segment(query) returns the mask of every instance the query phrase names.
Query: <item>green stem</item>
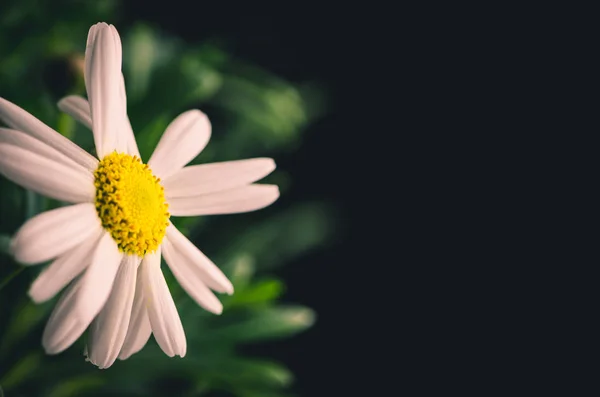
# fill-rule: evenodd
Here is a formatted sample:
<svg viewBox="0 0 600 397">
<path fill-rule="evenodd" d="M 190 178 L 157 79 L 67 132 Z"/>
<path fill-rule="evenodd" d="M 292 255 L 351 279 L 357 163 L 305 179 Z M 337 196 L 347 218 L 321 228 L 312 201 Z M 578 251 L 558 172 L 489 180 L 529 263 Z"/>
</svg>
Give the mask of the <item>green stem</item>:
<svg viewBox="0 0 600 397">
<path fill-rule="evenodd" d="M 10 281 L 21 273 L 25 268 L 26 267 L 21 266 L 20 267 L 7 276 L 1 283 L 0 281 L 0 290 L 2 290 Z"/>
<path fill-rule="evenodd" d="M 36 193 L 28 190 L 26 192 L 26 219 L 29 219 L 36 215 L 39 211 L 39 200 Z"/>
<path fill-rule="evenodd" d="M 1 235 L 0 236 L 0 253 L 10 254 L 10 246 L 11 240 L 10 236 L 3 234 Z"/>
<path fill-rule="evenodd" d="M 27 220 L 38 214 L 40 212 L 41 202 L 40 197 L 35 193 L 31 191 L 27 190 L 25 198 L 25 216 Z M 6 235 L 0 235 L 0 252 L 10 254 L 10 248 L 11 238 Z M 19 275 L 26 267 L 21 266 L 7 276 L 4 280 L 0 281 L 0 290 L 2 290 L 11 280 Z"/>
</svg>

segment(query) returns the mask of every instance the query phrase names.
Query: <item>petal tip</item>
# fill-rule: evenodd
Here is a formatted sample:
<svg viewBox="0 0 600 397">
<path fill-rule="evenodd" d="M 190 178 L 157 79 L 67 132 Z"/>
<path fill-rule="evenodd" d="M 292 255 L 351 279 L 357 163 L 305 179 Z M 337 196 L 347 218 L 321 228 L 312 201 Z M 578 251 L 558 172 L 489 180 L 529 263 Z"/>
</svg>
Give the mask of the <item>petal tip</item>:
<svg viewBox="0 0 600 397">
<path fill-rule="evenodd" d="M 57 346 L 50 341 L 46 339 L 42 339 L 42 345 L 44 350 L 47 355 L 55 355 L 60 353 L 65 349 L 58 349 Z"/>
<path fill-rule="evenodd" d="M 28 290 L 28 295 L 32 301 L 36 304 L 40 304 L 46 301 L 47 300 L 37 289 L 33 289 L 35 284 Z"/>
<path fill-rule="evenodd" d="M 269 166 L 268 168 L 269 168 L 271 172 L 276 169 L 277 165 L 274 159 L 272 158 L 266 158 L 266 160 Z"/>
</svg>

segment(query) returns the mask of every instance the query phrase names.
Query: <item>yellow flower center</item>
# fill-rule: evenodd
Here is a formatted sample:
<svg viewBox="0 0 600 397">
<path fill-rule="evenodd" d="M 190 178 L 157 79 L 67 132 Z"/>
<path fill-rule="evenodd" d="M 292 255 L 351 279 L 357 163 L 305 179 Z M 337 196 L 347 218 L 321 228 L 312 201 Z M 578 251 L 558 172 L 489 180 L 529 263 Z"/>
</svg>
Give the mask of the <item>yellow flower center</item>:
<svg viewBox="0 0 600 397">
<path fill-rule="evenodd" d="M 142 163 L 139 157 L 121 153 L 114 152 L 105 156 L 100 162 L 94 174 L 96 191 L 95 206 L 103 226 L 111 235 L 116 242 L 121 252 L 142 257 L 147 253 L 153 253 L 162 242 L 169 219 L 168 205 L 165 201 L 164 191 L 159 178 L 155 177 L 147 165 Z"/>
</svg>

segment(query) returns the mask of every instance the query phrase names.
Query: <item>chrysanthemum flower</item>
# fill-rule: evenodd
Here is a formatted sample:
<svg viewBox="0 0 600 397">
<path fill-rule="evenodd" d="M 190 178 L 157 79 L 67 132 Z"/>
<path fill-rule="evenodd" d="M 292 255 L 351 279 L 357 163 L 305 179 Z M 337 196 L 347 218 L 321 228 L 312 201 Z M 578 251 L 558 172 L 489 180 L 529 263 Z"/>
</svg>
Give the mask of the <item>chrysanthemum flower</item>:
<svg viewBox="0 0 600 397">
<path fill-rule="evenodd" d="M 36 302 L 47 301 L 68 285 L 53 311 L 45 329 L 42 342 L 47 354 L 57 354 L 72 345 L 89 326 L 88 355 L 90 361 L 101 368 L 108 368 L 117 358 L 124 359 L 142 349 L 152 333 L 165 354 L 184 356 L 186 352 L 186 339 L 180 319 L 160 267 L 162 255 L 178 281 L 197 303 L 207 310 L 219 314 L 223 307 L 212 291 L 233 294 L 233 286 L 223 273 L 169 221 L 171 216 L 190 216 L 237 213 L 255 210 L 271 204 L 280 196 L 277 186 L 253 184 L 276 168 L 272 159 L 264 158 L 183 167 L 197 156 L 209 141 L 212 126 L 206 116 L 198 110 L 187 111 L 176 118 L 167 128 L 147 164 L 142 163 L 126 111 L 125 89 L 121 69 L 121 45 L 119 36 L 114 26 L 100 23 L 90 28 L 85 57 L 85 80 L 88 100 L 72 95 L 59 101 L 59 108 L 92 129 L 98 159 L 17 106 L 0 97 L 0 117 L 11 129 L 0 128 L 0 173 L 14 182 L 45 196 L 73 204 L 45 212 L 27 221 L 14 236 L 11 246 L 16 261 L 28 265 L 53 261 L 34 282 L 28 294 Z"/>
</svg>

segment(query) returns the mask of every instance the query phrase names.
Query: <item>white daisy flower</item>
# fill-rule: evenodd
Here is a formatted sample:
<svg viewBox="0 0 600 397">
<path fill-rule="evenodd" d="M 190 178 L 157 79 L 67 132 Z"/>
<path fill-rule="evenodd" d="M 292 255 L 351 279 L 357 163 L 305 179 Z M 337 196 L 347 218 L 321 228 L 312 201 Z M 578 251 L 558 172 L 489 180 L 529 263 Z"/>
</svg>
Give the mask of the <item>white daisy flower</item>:
<svg viewBox="0 0 600 397">
<path fill-rule="evenodd" d="M 26 222 L 13 238 L 11 248 L 17 261 L 28 266 L 53 260 L 34 282 L 28 294 L 36 303 L 47 301 L 69 284 L 53 311 L 45 329 L 42 342 L 47 354 L 57 354 L 72 345 L 89 326 L 88 355 L 90 361 L 101 368 L 108 368 L 117 358 L 125 359 L 141 349 L 152 334 L 167 356 L 186 355 L 186 339 L 180 319 L 160 267 L 162 255 L 178 281 L 197 303 L 207 310 L 219 315 L 223 307 L 211 290 L 231 294 L 234 288 L 223 273 L 169 221 L 170 216 L 190 216 L 237 213 L 260 209 L 274 202 L 279 196 L 278 186 L 253 184 L 276 169 L 273 159 L 263 158 L 183 167 L 199 154 L 209 141 L 212 126 L 206 116 L 198 110 L 187 111 L 176 118 L 167 128 L 147 164 L 142 164 L 132 129 L 126 114 L 126 100 L 121 65 L 121 41 L 114 26 L 99 22 L 89 30 L 85 58 L 85 81 L 89 103 L 83 97 L 69 96 L 59 102 L 59 108 L 92 129 L 98 159 L 14 104 L 0 98 L 0 117 L 10 128 L 0 128 L 0 173 L 17 184 L 46 196 L 74 204 L 45 212 Z"/>
</svg>

